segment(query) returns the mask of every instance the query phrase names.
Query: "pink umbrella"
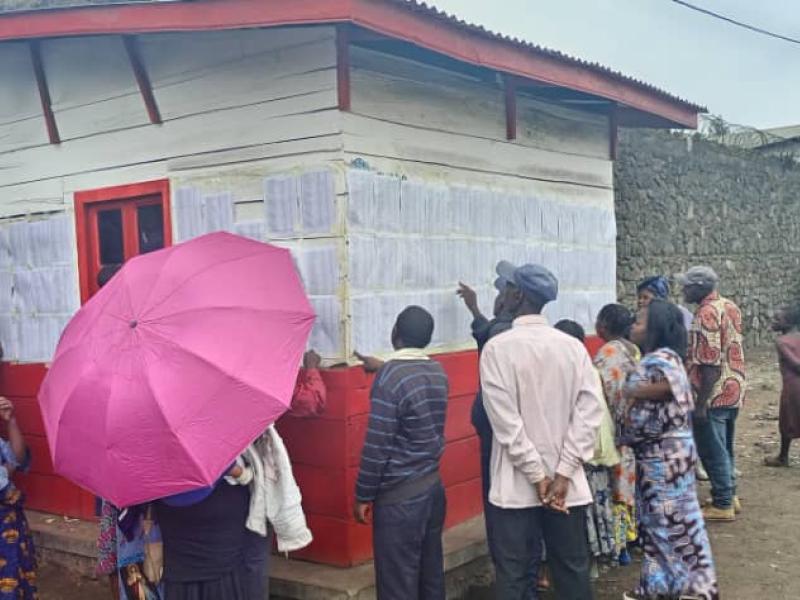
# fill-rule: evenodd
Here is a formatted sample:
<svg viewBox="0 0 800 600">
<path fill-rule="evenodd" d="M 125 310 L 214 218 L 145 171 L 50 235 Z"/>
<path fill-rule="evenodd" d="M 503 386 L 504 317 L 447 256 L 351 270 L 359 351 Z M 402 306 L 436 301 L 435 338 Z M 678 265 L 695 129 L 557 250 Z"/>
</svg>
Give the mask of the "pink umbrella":
<svg viewBox="0 0 800 600">
<path fill-rule="evenodd" d="M 287 250 L 224 233 L 215 233 L 157 252 L 134 258 L 76 314 L 65 330 L 39 396 L 55 470 L 90 491 L 123 507 L 210 485 L 219 478 L 238 454 L 289 407 L 299 365 L 315 317 Z"/>
</svg>

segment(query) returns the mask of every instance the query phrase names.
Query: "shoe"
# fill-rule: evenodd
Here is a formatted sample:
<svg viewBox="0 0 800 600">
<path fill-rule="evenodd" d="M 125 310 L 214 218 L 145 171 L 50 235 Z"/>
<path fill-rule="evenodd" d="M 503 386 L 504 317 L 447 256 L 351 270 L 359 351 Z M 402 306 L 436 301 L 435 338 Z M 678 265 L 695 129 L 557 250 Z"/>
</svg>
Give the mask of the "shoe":
<svg viewBox="0 0 800 600">
<path fill-rule="evenodd" d="M 631 564 L 632 560 L 631 556 L 627 549 L 623 549 L 620 553 L 618 557 L 618 561 L 620 566 L 627 566 Z"/>
<path fill-rule="evenodd" d="M 707 521 L 726 522 L 736 521 L 735 511 L 733 507 L 726 509 L 721 508 L 711 505 L 702 509 L 704 519 Z"/>
<path fill-rule="evenodd" d="M 709 477 L 701 462 L 698 461 L 695 468 L 695 472 L 697 480 L 702 481 L 709 481 Z"/>
<path fill-rule="evenodd" d="M 734 511 L 736 515 L 740 514 L 742 511 L 742 505 L 740 500 L 738 496 L 734 496 L 733 499 L 733 505 Z"/>
<path fill-rule="evenodd" d="M 590 579 L 594 581 L 598 580 L 600 578 L 600 574 L 598 564 L 596 560 L 592 560 L 590 568 Z"/>
<path fill-rule="evenodd" d="M 644 597 L 635 592 L 629 591 L 631 592 L 625 592 L 623 595 L 623 600 L 644 600 Z"/>
</svg>

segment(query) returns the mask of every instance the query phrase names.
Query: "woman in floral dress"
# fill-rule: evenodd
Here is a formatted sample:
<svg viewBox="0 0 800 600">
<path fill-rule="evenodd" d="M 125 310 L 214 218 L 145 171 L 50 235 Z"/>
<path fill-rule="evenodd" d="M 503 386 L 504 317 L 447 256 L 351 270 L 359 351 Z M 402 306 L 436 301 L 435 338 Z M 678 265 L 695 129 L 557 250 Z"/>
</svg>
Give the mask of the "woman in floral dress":
<svg viewBox="0 0 800 600">
<path fill-rule="evenodd" d="M 623 396 L 623 388 L 629 374 L 634 371 L 641 355 L 637 347 L 626 339 L 634 320 L 632 312 L 620 304 L 609 304 L 602 309 L 598 315 L 596 325 L 596 332 L 606 343 L 600 349 L 593 361 L 602 381 L 606 399 L 613 418 L 618 423 L 625 402 Z M 620 550 L 620 562 L 625 565 L 631 561 L 626 548 L 628 543 L 636 541 L 638 534 L 635 512 L 635 489 L 636 471 L 634 454 L 632 448 L 617 445 L 621 462 L 612 469 L 612 507 L 614 515 L 614 534 L 616 545 Z"/>
<path fill-rule="evenodd" d="M 629 600 L 676 600 L 685 599 L 718 600 L 720 596 L 709 539 L 696 493 L 694 467 L 697 460 L 691 425 L 693 398 L 683 362 L 686 350 L 686 332 L 680 310 L 674 305 L 660 299 L 641 310 L 630 337 L 646 354 L 635 371 L 629 377 L 624 390 L 625 402 L 618 424 L 621 441 L 632 448 L 636 459 L 638 512 L 644 552 L 639 588 L 623 597 Z"/>
</svg>

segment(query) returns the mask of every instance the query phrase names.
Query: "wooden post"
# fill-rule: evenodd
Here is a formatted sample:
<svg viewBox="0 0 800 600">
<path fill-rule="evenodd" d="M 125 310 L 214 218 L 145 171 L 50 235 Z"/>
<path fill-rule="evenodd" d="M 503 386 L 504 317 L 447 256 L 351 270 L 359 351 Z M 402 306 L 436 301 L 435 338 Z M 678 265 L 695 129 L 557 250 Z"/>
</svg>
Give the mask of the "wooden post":
<svg viewBox="0 0 800 600">
<path fill-rule="evenodd" d="M 612 102 L 609 115 L 609 156 L 611 161 L 616 160 L 618 149 L 618 123 L 617 104 Z"/>
<path fill-rule="evenodd" d="M 43 114 L 47 129 L 49 140 L 51 144 L 60 144 L 61 140 L 52 108 L 52 104 L 41 54 L 41 47 L 39 41 L 30 41 L 29 47 L 32 64 L 39 93 Z"/>
<path fill-rule="evenodd" d="M 514 75 L 505 74 L 503 77 L 505 92 L 506 129 L 506 136 L 508 140 L 515 140 L 517 137 L 517 112 L 516 81 Z"/>
<path fill-rule="evenodd" d="M 350 49 L 350 31 L 348 25 L 338 25 L 336 29 L 337 73 L 338 108 L 342 111 L 350 111 L 351 107 Z"/>
<path fill-rule="evenodd" d="M 124 35 L 123 41 L 129 60 L 135 78 L 145 105 L 149 119 L 152 124 L 161 124 L 162 120 L 152 88 L 150 80 L 140 52 L 137 37 L 130 35 Z"/>
</svg>

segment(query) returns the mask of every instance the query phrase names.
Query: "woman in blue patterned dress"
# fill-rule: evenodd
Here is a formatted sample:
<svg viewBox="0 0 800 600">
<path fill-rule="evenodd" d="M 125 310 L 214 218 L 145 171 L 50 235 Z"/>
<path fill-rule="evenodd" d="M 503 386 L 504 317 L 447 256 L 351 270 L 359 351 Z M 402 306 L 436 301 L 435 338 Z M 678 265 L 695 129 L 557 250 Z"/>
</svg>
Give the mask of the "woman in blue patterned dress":
<svg viewBox="0 0 800 600">
<path fill-rule="evenodd" d="M 694 468 L 697 458 L 691 427 L 693 400 L 683 361 L 688 342 L 681 312 L 675 305 L 662 300 L 655 300 L 642 310 L 631 332 L 631 338 L 646 355 L 628 379 L 625 389 L 625 406 L 618 418 L 619 442 L 634 449 L 637 468 L 637 504 L 644 554 L 639 588 L 634 592 L 625 594 L 628 600 L 672 600 L 691 599 L 716 600 L 720 597 L 709 540 L 696 492 Z"/>
<path fill-rule="evenodd" d="M 27 520 L 23 508 L 24 497 L 11 480 L 14 471 L 27 469 L 30 461 L 30 454 L 21 431 L 14 415 L 14 407 L 8 399 L 0 396 L 0 420 L 6 423 L 8 440 L 0 438 L 0 600 L 34 600 L 38 597 L 36 587 L 36 564 L 35 551 Z"/>
</svg>

